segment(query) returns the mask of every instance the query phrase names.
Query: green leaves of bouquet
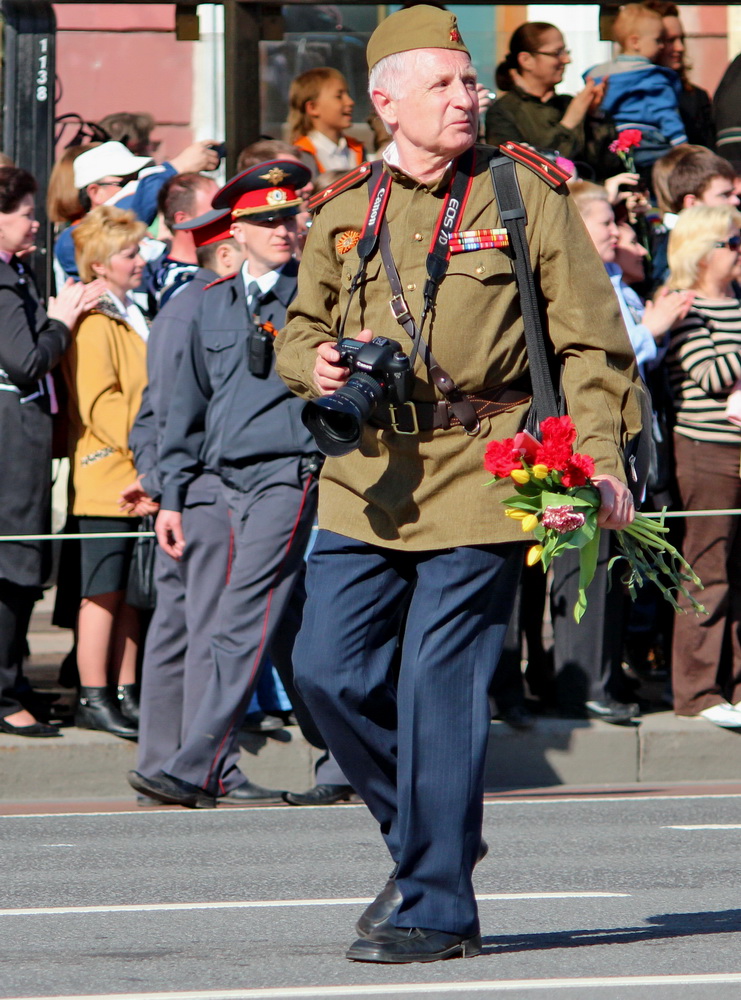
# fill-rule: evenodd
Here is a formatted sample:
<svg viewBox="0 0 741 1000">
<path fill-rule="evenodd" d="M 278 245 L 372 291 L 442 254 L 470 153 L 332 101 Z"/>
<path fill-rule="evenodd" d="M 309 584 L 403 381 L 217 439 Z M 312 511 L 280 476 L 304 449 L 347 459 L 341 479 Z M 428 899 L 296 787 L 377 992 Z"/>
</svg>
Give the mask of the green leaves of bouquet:
<svg viewBox="0 0 741 1000">
<path fill-rule="evenodd" d="M 538 541 L 527 553 L 528 566 L 540 562 L 546 572 L 554 558 L 568 549 L 578 549 L 580 562 L 579 589 L 573 616 L 579 623 L 587 607 L 586 591 L 596 571 L 601 533 L 597 520 L 601 499 L 597 487 L 593 484 L 594 462 L 590 456 L 572 452 L 577 430 L 568 416 L 545 419 L 540 426 L 541 440 L 524 431 L 512 438 L 488 443 L 483 466 L 494 476 L 487 485 L 508 477 L 515 483 L 516 495 L 502 501 L 507 516 L 521 522 L 523 531 L 532 533 Z M 682 611 L 674 594 L 683 593 L 697 614 L 705 610 L 687 590 L 685 584 L 691 581 L 701 587 L 701 582 L 689 565 L 665 537 L 668 530 L 664 524 L 637 514 L 633 523 L 616 534 L 619 552 L 610 562 L 609 569 L 619 560 L 626 560 L 628 567 L 622 579 L 634 600 L 638 590 L 647 580 L 655 583 L 677 611 Z"/>
</svg>

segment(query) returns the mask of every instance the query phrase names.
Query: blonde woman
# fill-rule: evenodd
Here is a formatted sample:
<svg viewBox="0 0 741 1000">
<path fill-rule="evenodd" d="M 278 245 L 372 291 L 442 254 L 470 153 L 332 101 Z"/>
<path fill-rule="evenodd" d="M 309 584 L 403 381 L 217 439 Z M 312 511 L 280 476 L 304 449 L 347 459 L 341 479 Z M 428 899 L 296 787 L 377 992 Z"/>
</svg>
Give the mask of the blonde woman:
<svg viewBox="0 0 741 1000">
<path fill-rule="evenodd" d="M 73 231 L 76 261 L 83 283 L 99 278 L 106 291 L 95 310 L 82 320 L 64 363 L 70 398 L 72 437 L 71 459 L 74 493 L 72 512 L 79 518 L 80 532 L 92 534 L 137 530 L 138 519 L 120 512 L 120 491 L 137 477 L 127 440 L 146 384 L 146 355 L 147 323 L 129 293 L 140 284 L 143 263 L 138 247 L 146 229 L 133 213 L 102 205 L 88 214 Z M 84 539 L 81 544 L 82 599 L 78 617 L 77 657 L 81 688 L 75 723 L 79 727 L 107 731 L 124 738 L 136 738 L 138 710 L 135 693 L 139 624 L 137 611 L 125 603 L 127 576 L 133 544 L 133 539 Z"/>
<path fill-rule="evenodd" d="M 677 479 L 684 510 L 741 508 L 741 429 L 727 419 L 725 411 L 728 395 L 741 374 L 741 306 L 734 283 L 739 271 L 741 213 L 730 206 L 696 205 L 681 212 L 669 239 L 668 256 L 670 270 L 669 287 L 673 290 L 694 292 L 693 307 L 673 331 L 667 361 L 675 399 L 676 419 L 674 438 Z M 676 617 L 673 642 L 672 665 L 675 714 L 682 716 L 694 716 L 726 728 L 741 728 L 741 523 L 737 516 L 687 517 L 683 553 L 703 581 L 706 589 L 696 595 L 709 612 L 701 619 L 690 613 Z"/>
</svg>

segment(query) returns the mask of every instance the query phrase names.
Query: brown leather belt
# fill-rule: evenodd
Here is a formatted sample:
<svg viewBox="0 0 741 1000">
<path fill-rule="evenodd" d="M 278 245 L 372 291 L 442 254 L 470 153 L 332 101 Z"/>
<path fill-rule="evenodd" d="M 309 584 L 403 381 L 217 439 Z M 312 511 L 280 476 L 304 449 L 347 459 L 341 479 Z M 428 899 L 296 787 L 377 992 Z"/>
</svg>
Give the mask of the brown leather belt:
<svg viewBox="0 0 741 1000">
<path fill-rule="evenodd" d="M 380 403 L 369 422 L 374 425 L 392 429 L 397 433 L 411 435 L 440 428 L 447 429 L 451 427 L 462 426 L 460 420 L 455 416 L 446 400 L 441 400 L 436 402 L 424 402 L 410 401 L 404 404 L 392 404 L 385 401 Z M 531 398 L 532 390 L 528 378 L 522 378 L 505 386 L 497 386 L 476 394 L 468 394 L 479 420 L 491 417 L 526 402 Z"/>
</svg>

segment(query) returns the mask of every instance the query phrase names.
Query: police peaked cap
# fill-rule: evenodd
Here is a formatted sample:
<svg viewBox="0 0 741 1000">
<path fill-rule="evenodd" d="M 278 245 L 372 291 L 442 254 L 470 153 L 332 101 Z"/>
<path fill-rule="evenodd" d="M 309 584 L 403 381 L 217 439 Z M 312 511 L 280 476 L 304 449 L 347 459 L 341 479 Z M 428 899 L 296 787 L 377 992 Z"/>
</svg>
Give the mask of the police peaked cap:
<svg viewBox="0 0 741 1000">
<path fill-rule="evenodd" d="M 370 38 L 367 47 L 367 60 L 369 72 L 380 61 L 390 55 L 419 49 L 438 48 L 460 51 L 470 55 L 459 31 L 456 16 L 449 11 L 426 4 L 417 4 L 389 15 L 377 26 Z"/>
<path fill-rule="evenodd" d="M 173 225 L 173 230 L 192 232 L 195 245 L 197 248 L 223 241 L 231 237 L 231 213 L 229 209 L 213 209 L 197 217 Z"/>
<path fill-rule="evenodd" d="M 301 210 L 302 202 L 297 192 L 311 181 L 311 172 L 299 161 L 276 159 L 256 164 L 230 180 L 216 194 L 211 202 L 214 209 L 229 209 L 233 221 L 267 221 L 277 218 L 295 216 Z"/>
</svg>

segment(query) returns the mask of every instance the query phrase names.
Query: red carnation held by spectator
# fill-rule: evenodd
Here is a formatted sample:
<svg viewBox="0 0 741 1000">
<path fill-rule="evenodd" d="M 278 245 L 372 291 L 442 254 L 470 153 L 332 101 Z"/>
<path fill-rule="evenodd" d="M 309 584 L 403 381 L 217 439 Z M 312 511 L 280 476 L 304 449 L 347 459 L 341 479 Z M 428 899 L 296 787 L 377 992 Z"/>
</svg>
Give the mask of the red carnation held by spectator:
<svg viewBox="0 0 741 1000">
<path fill-rule="evenodd" d="M 640 130 L 636 129 L 625 129 L 619 133 L 618 138 L 609 146 L 609 150 L 614 153 L 628 153 L 631 149 L 640 145 L 642 140 L 642 134 Z"/>
</svg>

